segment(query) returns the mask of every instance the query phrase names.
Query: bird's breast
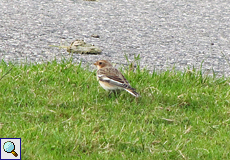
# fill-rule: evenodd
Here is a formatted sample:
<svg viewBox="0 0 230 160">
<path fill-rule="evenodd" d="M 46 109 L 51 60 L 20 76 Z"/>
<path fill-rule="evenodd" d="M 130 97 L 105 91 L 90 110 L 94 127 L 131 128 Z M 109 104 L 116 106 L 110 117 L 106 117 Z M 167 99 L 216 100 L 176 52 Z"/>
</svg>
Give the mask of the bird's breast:
<svg viewBox="0 0 230 160">
<path fill-rule="evenodd" d="M 107 82 L 99 81 L 100 85 L 106 90 L 114 90 L 121 89 L 119 87 L 111 84 Z"/>
</svg>

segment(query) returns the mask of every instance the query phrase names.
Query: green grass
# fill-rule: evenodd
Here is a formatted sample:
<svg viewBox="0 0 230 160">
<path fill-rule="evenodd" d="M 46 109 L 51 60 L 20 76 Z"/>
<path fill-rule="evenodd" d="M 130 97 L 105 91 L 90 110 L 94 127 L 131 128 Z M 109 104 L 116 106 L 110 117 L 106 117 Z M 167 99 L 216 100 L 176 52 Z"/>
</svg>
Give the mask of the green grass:
<svg viewBox="0 0 230 160">
<path fill-rule="evenodd" d="M 145 70 L 138 69 L 134 72 L 127 70 L 122 71 L 133 87 L 141 94 L 141 98 L 136 98 L 124 91 L 117 95 L 108 96 L 107 92 L 100 87 L 96 79 L 96 74 L 68 61 L 60 63 L 54 62 L 34 65 L 24 65 L 18 66 L 8 65 L 4 62 L 0 62 L 0 77 L 6 73 L 12 66 L 13 68 L 0 82 L 0 137 L 8 138 L 9 137 L 22 138 L 22 159 L 29 160 L 42 160 L 47 159 L 51 160 L 64 159 L 182 159 L 228 159 L 230 147 L 230 111 L 229 78 L 217 78 L 207 77 L 196 71 L 190 71 L 180 72 L 172 70 L 161 73 L 154 72 L 151 74 Z"/>
</svg>

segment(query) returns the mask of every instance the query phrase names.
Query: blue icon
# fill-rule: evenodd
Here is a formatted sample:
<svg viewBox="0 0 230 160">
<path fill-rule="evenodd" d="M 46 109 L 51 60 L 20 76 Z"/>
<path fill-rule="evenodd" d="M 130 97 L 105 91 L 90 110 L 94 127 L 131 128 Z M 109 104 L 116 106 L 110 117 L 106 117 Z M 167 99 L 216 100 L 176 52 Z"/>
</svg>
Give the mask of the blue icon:
<svg viewBox="0 0 230 160">
<path fill-rule="evenodd" d="M 15 150 L 15 146 L 13 142 L 9 141 L 8 141 L 4 143 L 3 147 L 4 151 L 8 153 L 12 153 L 16 158 L 18 155 L 14 150 Z"/>
</svg>

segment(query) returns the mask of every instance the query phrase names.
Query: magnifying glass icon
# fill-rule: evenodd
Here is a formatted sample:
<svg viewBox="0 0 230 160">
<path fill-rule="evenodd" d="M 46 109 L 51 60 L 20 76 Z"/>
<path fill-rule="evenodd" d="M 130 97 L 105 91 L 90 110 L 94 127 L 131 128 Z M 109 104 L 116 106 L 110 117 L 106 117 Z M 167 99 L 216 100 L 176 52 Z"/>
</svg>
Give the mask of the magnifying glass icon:
<svg viewBox="0 0 230 160">
<path fill-rule="evenodd" d="M 4 143 L 3 147 L 4 151 L 8 153 L 12 153 L 16 158 L 18 155 L 14 150 L 15 150 L 15 146 L 13 142 L 9 141 L 8 141 Z"/>
</svg>

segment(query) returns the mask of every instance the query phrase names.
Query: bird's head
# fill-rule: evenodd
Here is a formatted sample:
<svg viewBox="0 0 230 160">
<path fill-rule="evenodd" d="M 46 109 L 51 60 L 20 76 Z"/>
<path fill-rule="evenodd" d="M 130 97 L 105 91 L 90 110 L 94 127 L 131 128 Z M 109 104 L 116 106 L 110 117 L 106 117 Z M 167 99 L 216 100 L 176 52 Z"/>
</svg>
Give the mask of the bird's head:
<svg viewBox="0 0 230 160">
<path fill-rule="evenodd" d="M 105 60 L 100 60 L 96 62 L 93 64 L 97 66 L 97 69 L 101 69 L 101 68 L 113 66 L 107 61 Z"/>
</svg>

